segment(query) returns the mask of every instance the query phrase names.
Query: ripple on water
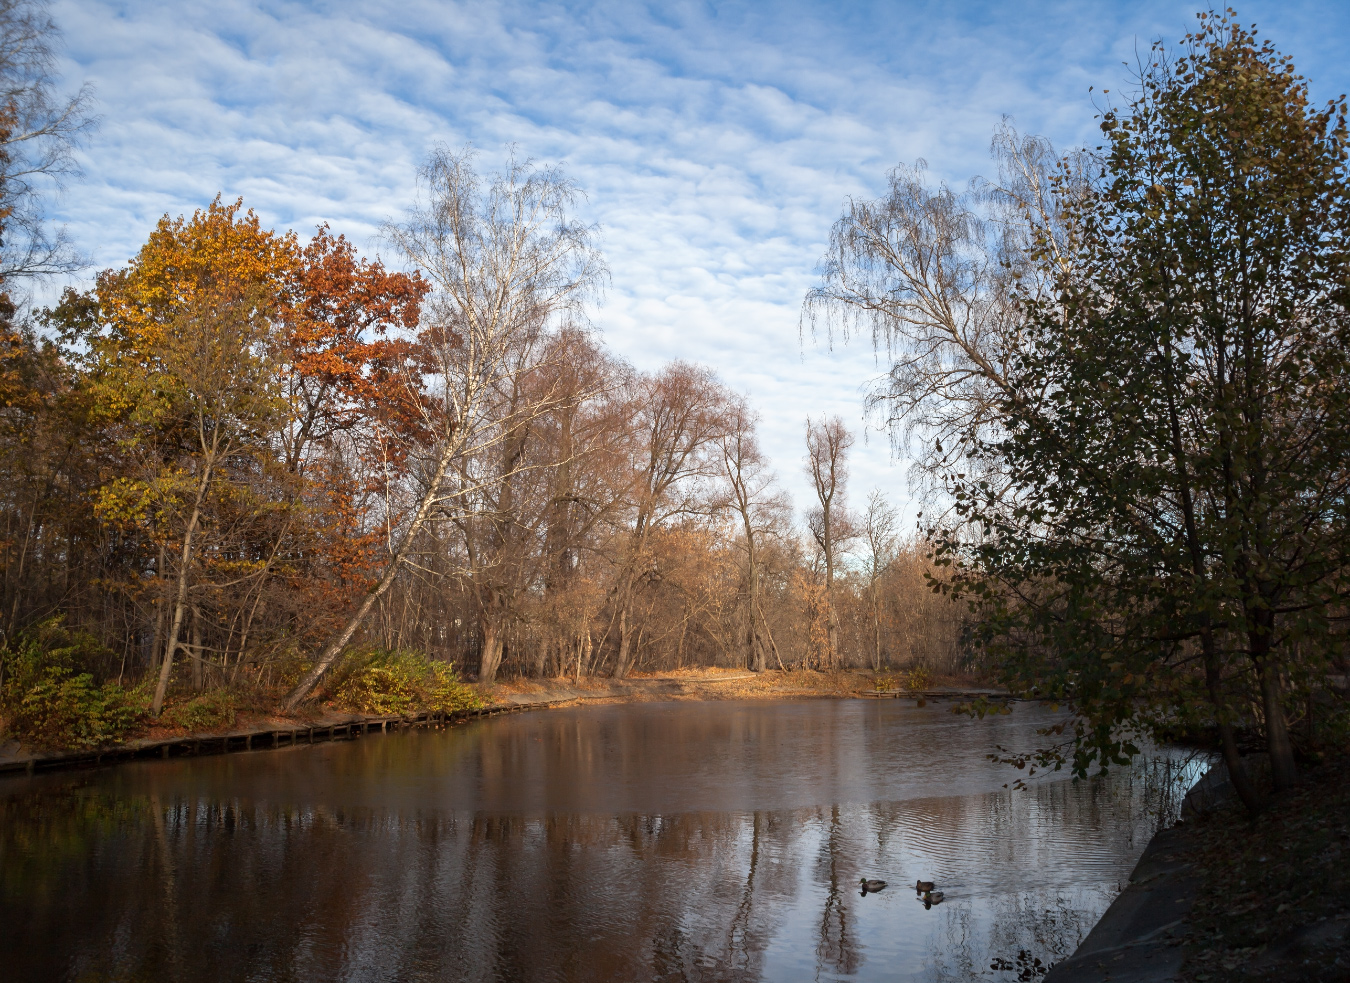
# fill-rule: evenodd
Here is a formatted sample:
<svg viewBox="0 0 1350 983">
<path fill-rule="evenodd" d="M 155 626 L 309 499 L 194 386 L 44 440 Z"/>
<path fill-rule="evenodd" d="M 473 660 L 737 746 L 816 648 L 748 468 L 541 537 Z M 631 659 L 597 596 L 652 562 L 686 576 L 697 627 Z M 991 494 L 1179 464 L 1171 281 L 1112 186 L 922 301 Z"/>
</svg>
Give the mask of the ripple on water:
<svg viewBox="0 0 1350 983">
<path fill-rule="evenodd" d="M 1027 747 L 1052 716 L 1034 707 L 981 722 L 877 701 L 806 701 L 786 704 L 645 704 L 524 714 L 435 733 L 393 734 L 350 743 L 226 757 L 141 762 L 100 772 L 39 776 L 0 785 L 0 947 L 8 979 L 390 980 L 825 979 L 1015 979 L 989 969 L 992 960 L 1031 951 L 1047 962 L 1072 950 L 1107 903 L 1149 836 L 1148 786 L 1138 770 L 1083 784 L 1057 779 L 1010 792 L 1010 771 L 985 759 L 994 745 Z M 908 887 L 920 878 L 938 880 L 949 899 L 927 911 Z M 864 876 L 889 880 L 886 892 L 861 896 L 857 882 Z"/>
</svg>

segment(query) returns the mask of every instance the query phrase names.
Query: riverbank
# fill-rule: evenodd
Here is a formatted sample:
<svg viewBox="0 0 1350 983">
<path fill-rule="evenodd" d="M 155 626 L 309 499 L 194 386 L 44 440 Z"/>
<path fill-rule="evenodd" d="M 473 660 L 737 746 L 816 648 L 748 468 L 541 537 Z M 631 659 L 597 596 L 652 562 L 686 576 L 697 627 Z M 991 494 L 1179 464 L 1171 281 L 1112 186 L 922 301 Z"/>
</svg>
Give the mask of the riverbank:
<svg viewBox="0 0 1350 983">
<path fill-rule="evenodd" d="M 607 677 L 543 678 L 524 677 L 502 680 L 482 692 L 489 704 L 528 702 L 639 702 L 653 700 L 730 700 L 828 698 L 970 699 L 980 695 L 997 696 L 1001 691 L 980 685 L 976 680 L 958 677 L 936 678 L 920 690 L 898 688 L 883 674 L 884 689 L 878 689 L 876 674 L 858 669 L 824 673 L 810 670 L 753 672 L 714 668 L 695 668 L 657 673 L 635 673 L 621 680 Z"/>
<path fill-rule="evenodd" d="M 1124 890 L 1070 958 L 1053 967 L 1044 983 L 1214 983 L 1237 979 L 1259 981 L 1350 981 L 1350 797 L 1350 756 L 1342 755 L 1305 769 L 1299 788 L 1254 820 L 1235 802 L 1219 768 L 1197 784 L 1188 799 L 1183 822 L 1157 833 L 1143 853 Z"/>
<path fill-rule="evenodd" d="M 365 715 L 311 708 L 292 715 L 261 710 L 241 711 L 231 726 L 189 731 L 181 728 L 156 727 L 123 743 L 92 749 L 58 750 L 28 748 L 12 740 L 0 742 L 0 775 L 73 767 L 99 766 L 136 758 L 189 756 L 259 750 L 358 737 L 392 728 L 442 727 L 500 713 L 586 704 L 683 700 L 716 700 L 838 698 L 898 698 L 918 701 L 961 700 L 999 693 L 962 679 L 940 679 L 922 691 L 877 689 L 873 674 L 856 670 L 827 673 L 808 671 L 751 673 L 742 671 L 702 668 L 662 674 L 636 674 L 621 680 L 609 678 L 553 679 L 520 678 L 501 680 L 490 686 L 476 688 L 485 705 L 481 708 L 448 713 L 427 712 L 398 715 Z"/>
</svg>

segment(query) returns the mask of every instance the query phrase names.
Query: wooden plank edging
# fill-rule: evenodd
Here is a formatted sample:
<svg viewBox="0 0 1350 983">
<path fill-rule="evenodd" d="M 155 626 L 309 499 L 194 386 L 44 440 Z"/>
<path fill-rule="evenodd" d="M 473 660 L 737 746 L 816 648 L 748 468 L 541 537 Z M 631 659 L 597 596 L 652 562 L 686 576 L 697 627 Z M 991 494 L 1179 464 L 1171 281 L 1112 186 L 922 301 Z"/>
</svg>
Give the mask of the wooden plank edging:
<svg viewBox="0 0 1350 983">
<path fill-rule="evenodd" d="M 153 757 L 207 756 L 244 751 L 277 749 L 296 746 L 302 739 L 308 744 L 355 739 L 371 732 L 378 725 L 379 734 L 406 728 L 444 727 L 472 718 L 550 707 L 550 702 L 521 704 L 503 704 L 463 711 L 432 711 L 407 715 L 375 715 L 323 726 L 264 727 L 219 734 L 196 734 L 164 739 L 148 740 L 96 749 L 29 756 L 0 763 L 0 776 L 82 767 L 97 767 L 121 761 Z"/>
</svg>

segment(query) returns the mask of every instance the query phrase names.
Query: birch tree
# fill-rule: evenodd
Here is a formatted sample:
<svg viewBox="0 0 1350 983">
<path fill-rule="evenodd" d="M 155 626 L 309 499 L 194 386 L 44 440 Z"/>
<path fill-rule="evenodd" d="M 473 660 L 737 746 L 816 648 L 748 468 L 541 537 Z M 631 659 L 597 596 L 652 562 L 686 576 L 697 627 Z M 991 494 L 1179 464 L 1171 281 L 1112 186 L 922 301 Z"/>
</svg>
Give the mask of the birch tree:
<svg viewBox="0 0 1350 983">
<path fill-rule="evenodd" d="M 290 709 L 302 702 L 343 652 L 379 597 L 389 589 L 430 519 L 465 515 L 480 489 L 479 479 L 458 466 L 467 459 L 502 450 L 528 416 L 546 412 L 548 399 L 502 415 L 500 392 L 516 366 L 522 339 L 580 317 L 585 303 L 597 294 L 606 272 L 592 230 L 572 218 L 580 193 L 558 170 L 511 159 L 503 171 L 485 182 L 474 169 L 472 153 L 435 150 L 421 169 L 423 196 L 404 221 L 385 230 L 389 238 L 432 286 L 417 339 L 422 353 L 422 371 L 407 374 L 402 383 L 420 408 L 417 425 L 400 438 L 406 445 L 413 491 L 406 510 L 388 515 L 388 549 L 382 573 L 348 620 L 285 700 Z M 500 640 L 483 638 L 484 649 L 495 649 Z"/>
<path fill-rule="evenodd" d="M 847 455 L 855 439 L 838 417 L 813 422 L 808 418 L 806 425 L 807 453 L 805 471 L 816 497 L 816 505 L 807 515 L 807 527 L 819 551 L 824 575 L 827 637 L 825 659 L 827 666 L 833 669 L 838 661 L 839 618 L 835 598 L 835 576 L 842 556 L 855 534 L 846 507 Z"/>
</svg>

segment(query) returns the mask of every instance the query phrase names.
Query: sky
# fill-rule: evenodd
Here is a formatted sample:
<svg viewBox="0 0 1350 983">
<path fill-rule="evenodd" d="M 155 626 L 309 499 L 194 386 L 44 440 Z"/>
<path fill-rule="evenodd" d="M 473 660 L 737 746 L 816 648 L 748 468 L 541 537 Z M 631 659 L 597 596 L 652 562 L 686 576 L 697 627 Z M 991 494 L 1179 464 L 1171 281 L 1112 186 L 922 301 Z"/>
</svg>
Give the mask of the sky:
<svg viewBox="0 0 1350 983">
<path fill-rule="evenodd" d="M 323 221 L 393 267 L 401 264 L 378 234 L 415 200 L 417 166 L 433 146 L 474 147 L 485 172 L 500 166 L 509 153 L 562 167 L 587 195 L 578 217 L 596 226 L 612 279 L 592 320 L 610 349 L 645 371 L 676 357 L 706 364 L 761 412 L 761 442 L 800 509 L 811 495 L 801 467 L 806 416 L 839 415 L 856 435 L 849 497 L 856 507 L 878 488 L 913 521 L 915 510 L 904 456 L 864 413 L 863 392 L 884 369 L 867 340 L 803 336 L 798 318 L 831 230 L 848 199 L 879 196 L 894 165 L 925 160 L 932 180 L 958 187 L 990 169 L 989 140 L 1002 117 L 1063 147 L 1096 143 L 1090 88 L 1126 89 L 1134 57 L 1158 37 L 1174 42 L 1193 27 L 1198 3 L 960 2 L 541 3 L 428 0 L 336 0 L 312 3 L 229 0 L 54 0 L 50 11 L 65 37 L 62 71 L 67 87 L 90 82 L 102 120 L 81 151 L 82 173 L 49 209 L 90 263 L 82 278 L 128 261 L 159 219 L 239 196 L 269 225 L 308 235 Z M 1350 89 L 1344 39 L 1350 35 L 1350 3 L 1262 2 L 1237 8 L 1294 60 L 1320 102 Z"/>
</svg>

